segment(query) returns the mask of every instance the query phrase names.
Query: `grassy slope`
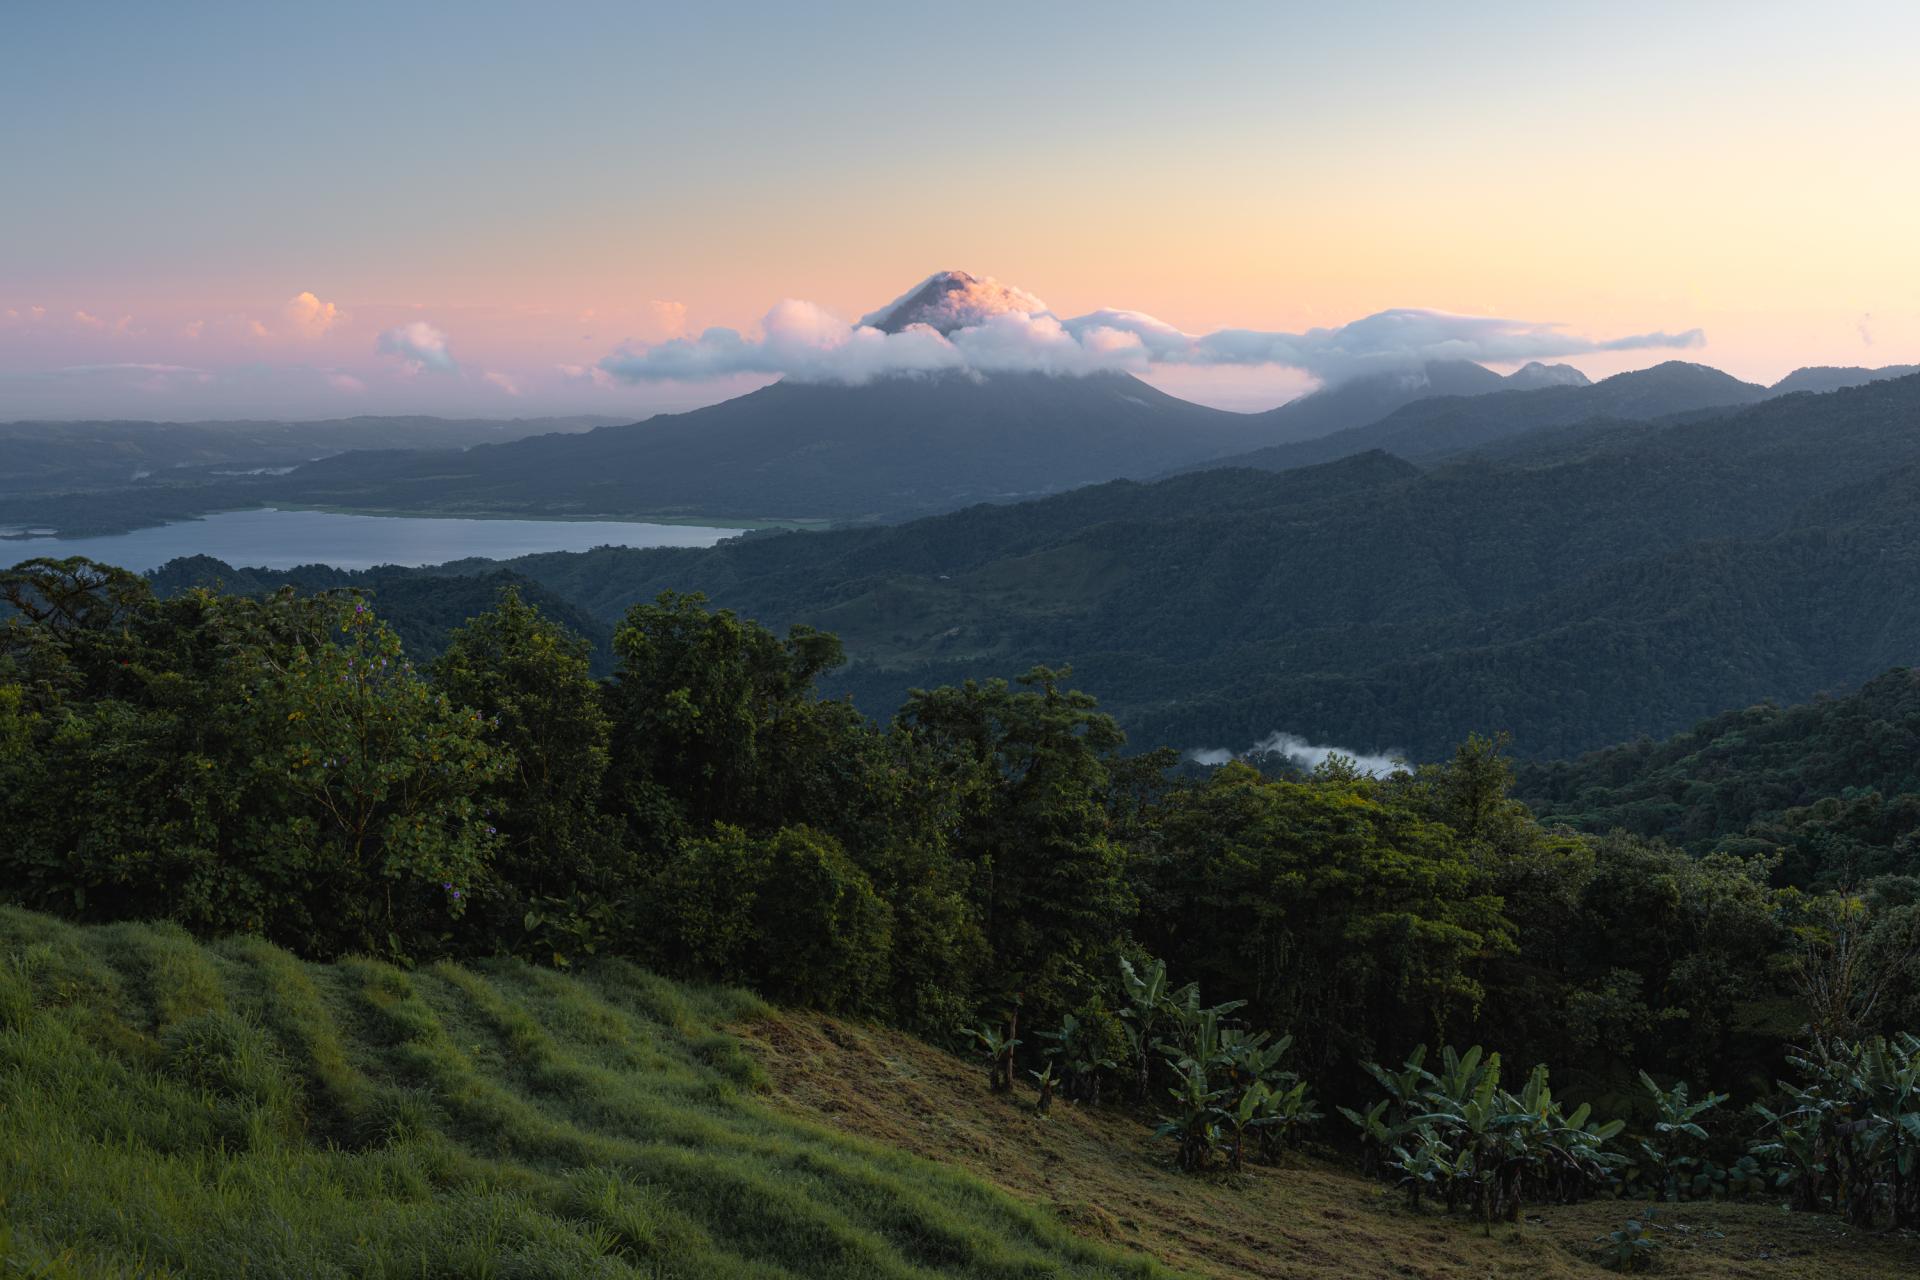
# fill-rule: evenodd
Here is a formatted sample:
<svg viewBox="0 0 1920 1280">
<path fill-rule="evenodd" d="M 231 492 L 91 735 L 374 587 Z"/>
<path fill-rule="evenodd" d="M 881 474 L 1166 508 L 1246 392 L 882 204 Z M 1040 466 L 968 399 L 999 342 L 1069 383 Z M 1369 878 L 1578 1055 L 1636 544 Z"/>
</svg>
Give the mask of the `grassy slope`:
<svg viewBox="0 0 1920 1280">
<path fill-rule="evenodd" d="M 1574 1252 L 1627 1215 L 1615 1202 L 1551 1211 L 1483 1239 L 1466 1223 L 1408 1213 L 1379 1185 L 1310 1161 L 1232 1181 L 1175 1175 L 1138 1119 L 1063 1105 L 1049 1118 L 986 1093 L 974 1067 L 907 1037 L 811 1015 L 773 1013 L 748 996 L 680 987 L 618 963 L 575 977 L 508 963 L 403 971 L 367 961 L 311 966 L 255 939 L 201 946 L 168 926 L 80 927 L 0 908 L 0 1275 L 918 1277 L 1282 1276 L 1598 1277 Z M 1870 1277 L 1920 1273 L 1920 1240 L 1852 1234 L 1832 1220 L 1753 1205 L 1685 1209 L 1664 1273 L 1714 1277 Z"/>
<path fill-rule="evenodd" d="M 1044 1204 L 1087 1237 L 1128 1247 L 1196 1275 L 1328 1280 L 1338 1277 L 1597 1277 L 1611 1275 L 1580 1256 L 1591 1241 L 1646 1207 L 1613 1201 L 1531 1211 L 1520 1226 L 1496 1226 L 1490 1240 L 1465 1221 L 1405 1210 L 1403 1197 L 1370 1180 L 1309 1159 L 1283 1169 L 1252 1168 L 1245 1177 L 1196 1179 L 1173 1171 L 1144 1123 L 1119 1111 L 1058 1105 L 1049 1117 L 1035 1116 L 1027 1104 L 992 1097 L 978 1068 L 905 1036 L 819 1017 L 787 1015 L 741 1028 L 751 1050 L 765 1065 L 781 1104 L 799 1115 L 969 1170 L 1028 1201 Z M 1788 1213 L 1775 1205 L 1679 1205 L 1664 1216 L 1685 1230 L 1669 1232 L 1658 1274 L 1695 1277 L 1847 1280 L 1920 1274 L 1920 1236 L 1851 1232 L 1832 1217 Z"/>
<path fill-rule="evenodd" d="M 1071 1234 L 1053 1219 L 970 1177 L 819 1125 L 752 1097 L 760 1069 L 717 1024 L 767 1016 L 749 997 L 684 989 L 618 963 L 576 978 L 515 964 L 401 970 L 364 960 L 316 967 L 253 939 L 202 947 L 167 926 L 80 927 L 0 909 L 0 1275 L 384 1276 L 991 1277 L 1152 1277 L 1162 1270 Z"/>
</svg>

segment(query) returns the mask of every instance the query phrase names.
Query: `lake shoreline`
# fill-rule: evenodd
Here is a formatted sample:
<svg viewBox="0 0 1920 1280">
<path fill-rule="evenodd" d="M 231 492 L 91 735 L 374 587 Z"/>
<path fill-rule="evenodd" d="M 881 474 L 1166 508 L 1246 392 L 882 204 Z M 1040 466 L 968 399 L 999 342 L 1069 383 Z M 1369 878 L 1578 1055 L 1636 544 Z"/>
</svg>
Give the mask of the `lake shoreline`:
<svg viewBox="0 0 1920 1280">
<path fill-rule="evenodd" d="M 144 573 L 180 559 L 204 556 L 238 566 L 273 571 L 318 564 L 348 571 L 386 566 L 416 568 L 465 559 L 507 560 L 533 554 L 589 550 L 603 546 L 650 548 L 704 548 L 754 531 L 745 525 L 698 525 L 686 522 L 378 514 L 309 507 L 258 506 L 215 512 L 121 533 L 77 537 L 36 535 L 11 531 L 4 541 L 20 549 L 15 559 L 84 557 Z"/>
</svg>

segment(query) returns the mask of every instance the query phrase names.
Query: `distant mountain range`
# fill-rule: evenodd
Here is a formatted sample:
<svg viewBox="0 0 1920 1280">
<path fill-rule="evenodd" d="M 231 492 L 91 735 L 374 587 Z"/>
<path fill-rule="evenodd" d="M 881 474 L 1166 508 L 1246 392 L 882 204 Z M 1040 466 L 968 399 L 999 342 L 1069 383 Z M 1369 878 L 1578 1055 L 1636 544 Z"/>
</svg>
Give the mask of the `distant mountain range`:
<svg viewBox="0 0 1920 1280">
<path fill-rule="evenodd" d="M 1375 754 L 1398 748 L 1431 759 L 1469 731 L 1511 729 L 1524 756 L 1561 756 L 1646 734 L 1669 733 L 1725 708 L 1851 686 L 1920 656 L 1920 392 L 1915 376 L 1816 396 L 1785 396 L 1703 418 L 1597 428 L 1564 457 L 1458 461 L 1424 470 L 1379 450 L 1282 474 L 1239 468 L 1195 472 L 1152 484 L 1113 482 L 1030 503 L 976 508 L 898 526 L 751 536 L 705 550 L 603 551 L 524 558 L 509 565 L 605 622 L 663 589 L 694 590 L 775 625 L 804 622 L 841 633 L 854 662 L 838 679 L 873 714 L 888 714 L 907 689 L 1066 661 L 1145 744 L 1244 748 L 1278 730 Z M 475 563 L 442 572 L 495 571 Z"/>
<path fill-rule="evenodd" d="M 583 431 L 621 421 L 600 415 L 521 419 L 451 419 L 417 416 L 352 418 L 310 421 L 254 420 L 187 422 L 108 421 L 23 421 L 0 423 L 0 495 L 54 492 L 120 486 L 155 477 L 183 483 L 292 467 L 326 456 L 353 450 L 405 448 L 462 448 L 532 435 Z"/>
<path fill-rule="evenodd" d="M 1533 362 L 1506 376 L 1457 359 L 1383 370 L 1330 386 L 1261 414 L 1232 413 L 1180 400 L 1125 374 L 947 373 L 886 376 L 859 384 L 787 380 L 726 402 L 632 424 L 576 417 L 495 422 L 371 417 L 311 423 L 0 423 L 0 525 L 101 533 L 232 507 L 291 502 L 411 513 L 701 520 L 898 521 L 986 502 L 1019 501 L 1120 478 L 1139 479 L 1223 465 L 1285 471 L 1377 449 L 1423 463 L 1458 454 L 1566 447 L 1607 424 L 1723 412 L 1773 395 L 1854 385 L 1899 374 L 1903 369 L 1802 369 L 1766 389 L 1703 366 L 1673 362 L 1591 383 L 1573 367 Z M 924 324 L 944 331 L 1038 305 L 1036 299 L 995 282 L 949 272 L 931 277 L 865 320 L 888 332 Z"/>
<path fill-rule="evenodd" d="M 270 486 L 275 496 L 303 502 L 458 512 L 781 518 L 884 519 L 1046 494 L 1119 477 L 1149 476 L 1187 462 L 1239 451 L 1268 440 L 1261 417 L 1212 409 L 1175 398 L 1127 375 L 952 374 L 883 377 L 861 385 L 783 381 L 726 402 L 637 424 L 450 452 L 350 454 L 307 465 Z"/>
<path fill-rule="evenodd" d="M 1198 464 L 1207 467 L 1246 466 L 1267 470 L 1284 470 L 1327 462 L 1377 448 L 1416 461 L 1469 450 L 1527 432 L 1585 422 L 1649 420 L 1691 411 L 1739 406 L 1767 398 L 1769 390 L 1705 366 L 1672 360 L 1648 369 L 1619 374 L 1596 383 L 1566 381 L 1554 385 L 1538 374 L 1528 380 L 1528 388 L 1495 394 L 1436 394 L 1417 398 L 1370 422 L 1293 443 L 1270 446 Z"/>
<path fill-rule="evenodd" d="M 1771 394 L 1779 395 L 1803 392 L 1822 393 L 1865 384 L 1874 381 L 1920 373 L 1920 365 L 1901 365 L 1876 368 L 1819 366 L 1799 368 L 1770 387 Z"/>
<path fill-rule="evenodd" d="M 1468 361 L 1435 361 L 1355 378 L 1260 414 L 1235 414 L 1182 401 L 1125 374 L 953 373 L 885 377 L 857 385 L 784 381 L 719 405 L 573 435 L 537 437 L 454 452 L 356 453 L 325 459 L 262 485 L 277 500 L 442 513 L 891 521 L 987 502 L 1016 501 L 1119 478 L 1144 478 L 1203 467 L 1246 466 L 1278 471 L 1379 449 L 1410 459 L 1431 460 L 1538 430 L 1600 421 L 1645 421 L 1754 403 L 1777 392 L 1700 365 L 1675 361 L 1590 383 L 1570 366 L 1532 363 L 1506 377 Z M 967 280 L 967 292 L 938 276 L 870 319 L 878 326 L 962 324 L 1021 302 L 990 282 Z M 1898 371 L 1802 371 L 1780 384 L 1863 382 Z"/>
</svg>

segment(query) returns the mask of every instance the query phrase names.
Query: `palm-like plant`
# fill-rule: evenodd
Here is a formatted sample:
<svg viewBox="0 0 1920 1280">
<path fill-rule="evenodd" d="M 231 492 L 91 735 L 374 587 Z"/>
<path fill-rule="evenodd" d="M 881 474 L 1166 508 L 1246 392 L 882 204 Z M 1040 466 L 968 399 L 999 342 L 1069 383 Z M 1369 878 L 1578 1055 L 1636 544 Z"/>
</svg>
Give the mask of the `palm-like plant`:
<svg viewBox="0 0 1920 1280">
<path fill-rule="evenodd" d="M 1663 1230 L 1657 1222 L 1658 1210 L 1650 1209 L 1646 1215 L 1626 1221 L 1622 1228 L 1596 1238 L 1591 1251 L 1598 1264 L 1609 1270 L 1631 1272 L 1649 1268 L 1653 1263 L 1662 1243 L 1657 1233 Z"/>
<path fill-rule="evenodd" d="M 1488 1231 L 1495 1215 L 1516 1218 L 1525 1198 L 1567 1202 L 1586 1196 L 1605 1183 L 1624 1158 L 1607 1146 L 1624 1129 L 1622 1122 L 1594 1123 L 1587 1105 L 1565 1114 L 1551 1091 L 1545 1066 L 1536 1066 L 1517 1095 L 1500 1088 L 1500 1057 L 1475 1047 L 1461 1053 L 1444 1047 L 1438 1071 L 1427 1070 L 1424 1045 L 1397 1071 L 1366 1063 L 1368 1071 L 1390 1094 L 1360 1111 L 1341 1109 L 1386 1166 L 1394 1170 L 1416 1206 L 1423 1195 L 1438 1195 L 1450 1211 L 1464 1204 L 1480 1216 Z"/>
<path fill-rule="evenodd" d="M 961 1027 L 961 1032 L 970 1038 L 987 1063 L 990 1091 L 996 1093 L 1011 1092 L 1013 1087 L 1014 1053 L 1023 1042 L 1011 1033 L 1011 1028 L 1004 1033 L 997 1027 L 986 1025 L 978 1027 Z"/>
<path fill-rule="evenodd" d="M 1056 1030 L 1039 1033 L 1041 1038 L 1050 1042 L 1044 1053 L 1061 1067 L 1068 1097 L 1099 1104 L 1101 1072 L 1115 1070 L 1118 1064 L 1104 1054 L 1097 1027 L 1070 1013 L 1063 1016 L 1061 1026 Z"/>
<path fill-rule="evenodd" d="M 1643 1070 L 1639 1078 L 1654 1102 L 1657 1116 L 1653 1139 L 1641 1141 L 1642 1151 L 1659 1195 L 1670 1201 L 1679 1200 L 1683 1187 L 1690 1189 L 1692 1176 L 1701 1163 L 1696 1151 L 1708 1142 L 1708 1135 L 1699 1118 L 1726 1100 L 1727 1095 L 1709 1092 L 1703 1099 L 1690 1099 L 1688 1082 L 1680 1081 L 1670 1090 L 1664 1090 Z"/>
<path fill-rule="evenodd" d="M 1293 1143 L 1301 1131 L 1320 1120 L 1322 1115 L 1309 1096 L 1307 1081 L 1296 1079 L 1287 1087 L 1268 1087 L 1260 1104 L 1257 1120 L 1261 1153 L 1264 1158 L 1271 1160 Z"/>
<path fill-rule="evenodd" d="M 1039 1070 L 1029 1070 L 1028 1075 L 1034 1080 L 1038 1094 L 1036 1102 L 1036 1111 L 1040 1114 L 1047 1114 L 1050 1110 L 1055 1088 L 1059 1081 L 1054 1065 L 1050 1060 Z"/>
<path fill-rule="evenodd" d="M 1782 1087 L 1792 1104 L 1778 1112 L 1756 1102 L 1752 1109 L 1769 1135 L 1751 1148 L 1752 1155 L 1773 1169 L 1775 1188 L 1788 1191 L 1791 1207 L 1804 1211 L 1816 1210 L 1825 1205 L 1831 1171 L 1826 1154 L 1827 1102 L 1815 1091 L 1798 1089 L 1782 1082 Z"/>
<path fill-rule="evenodd" d="M 1867 1227 L 1882 1219 L 1897 1227 L 1920 1225 L 1920 1037 L 1903 1033 L 1890 1040 L 1879 1036 L 1857 1043 L 1821 1042 L 1814 1052 L 1789 1059 L 1809 1082 L 1803 1087 L 1781 1085 L 1793 1105 L 1781 1113 L 1758 1109 L 1774 1133 L 1753 1152 L 1776 1163 L 1779 1183 L 1795 1187 L 1795 1204 L 1816 1208 L 1830 1196 L 1853 1224 Z"/>
<path fill-rule="evenodd" d="M 1156 1130 L 1156 1136 L 1173 1139 L 1177 1144 L 1176 1160 L 1180 1168 L 1189 1172 L 1203 1170 L 1210 1165 L 1220 1146 L 1220 1128 L 1222 1091 L 1210 1083 L 1205 1067 L 1194 1061 L 1180 1071 L 1180 1084 L 1169 1091 L 1176 1104 L 1175 1114 L 1166 1118 Z"/>
<path fill-rule="evenodd" d="M 1170 1015 L 1167 968 L 1164 960 L 1153 960 L 1142 973 L 1125 957 L 1120 962 L 1121 981 L 1128 1005 L 1119 1015 L 1123 1022 L 1136 1072 L 1136 1101 L 1147 1101 L 1150 1084 L 1151 1050 L 1163 1025 Z"/>
</svg>

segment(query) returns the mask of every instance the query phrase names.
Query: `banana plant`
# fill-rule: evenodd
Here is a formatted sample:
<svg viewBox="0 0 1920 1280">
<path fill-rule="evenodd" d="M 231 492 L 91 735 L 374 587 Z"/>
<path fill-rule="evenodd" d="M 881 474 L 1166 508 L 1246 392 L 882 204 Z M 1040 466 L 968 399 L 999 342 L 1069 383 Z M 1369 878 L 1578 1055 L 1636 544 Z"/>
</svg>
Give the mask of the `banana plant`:
<svg viewBox="0 0 1920 1280">
<path fill-rule="evenodd" d="M 1265 1123 L 1263 1109 L 1271 1092 L 1265 1084 L 1256 1080 L 1240 1091 L 1230 1106 L 1221 1108 L 1219 1112 L 1225 1127 L 1229 1169 L 1236 1174 L 1242 1171 L 1245 1139 L 1248 1132 Z"/>
<path fill-rule="evenodd" d="M 1652 1141 L 1642 1140 L 1641 1148 L 1658 1194 L 1670 1201 L 1679 1200 L 1683 1189 L 1691 1189 L 1693 1173 L 1701 1162 L 1692 1149 L 1706 1144 L 1709 1135 L 1698 1119 L 1727 1099 L 1727 1095 L 1711 1093 L 1697 1100 L 1690 1099 L 1688 1082 L 1680 1081 L 1670 1090 L 1663 1090 L 1644 1070 L 1638 1076 L 1654 1102 L 1657 1115 Z"/>
<path fill-rule="evenodd" d="M 1035 1110 L 1042 1115 L 1049 1113 L 1055 1089 L 1059 1081 L 1053 1062 L 1049 1061 L 1039 1070 L 1029 1070 L 1028 1075 L 1034 1080 L 1038 1093 Z"/>
<path fill-rule="evenodd" d="M 1387 1117 L 1393 1102 L 1389 1099 L 1381 1099 L 1360 1112 L 1344 1106 L 1336 1106 L 1336 1110 L 1358 1130 L 1361 1137 L 1364 1163 L 1370 1172 L 1377 1172 L 1407 1132 L 1402 1124 L 1389 1124 Z"/>
<path fill-rule="evenodd" d="M 990 1025 L 976 1027 L 961 1027 L 962 1033 L 969 1036 L 987 1063 L 990 1093 L 1011 1093 L 1013 1085 L 1014 1053 L 1023 1041 Z"/>
<path fill-rule="evenodd" d="M 1412 1143 L 1393 1147 L 1388 1165 L 1400 1172 L 1400 1184 L 1408 1191 L 1410 1208 L 1418 1210 L 1423 1194 L 1436 1193 L 1444 1195 L 1450 1210 L 1454 1196 L 1452 1190 L 1456 1169 L 1451 1153 L 1443 1142 L 1429 1130 L 1416 1128 L 1409 1131 Z"/>
<path fill-rule="evenodd" d="M 1428 1047 L 1422 1043 L 1410 1053 L 1401 1068 L 1389 1070 L 1376 1063 L 1364 1062 L 1361 1067 L 1386 1089 L 1387 1096 L 1360 1112 L 1343 1106 L 1336 1109 L 1360 1131 L 1363 1147 L 1363 1162 L 1374 1170 L 1388 1163 L 1387 1156 L 1411 1129 L 1411 1116 L 1422 1109 L 1421 1094 L 1433 1078 L 1424 1068 Z"/>
<path fill-rule="evenodd" d="M 1258 1124 L 1259 1142 L 1262 1158 L 1271 1160 L 1295 1142 L 1299 1133 L 1322 1118 L 1309 1095 L 1307 1081 L 1297 1079 L 1285 1087 L 1268 1087 L 1259 1108 Z"/>
<path fill-rule="evenodd" d="M 1415 1202 L 1422 1194 L 1439 1194 L 1450 1212 L 1463 1203 L 1478 1215 L 1489 1232 L 1495 1215 L 1515 1219 L 1527 1198 L 1567 1203 L 1594 1193 L 1609 1182 L 1626 1158 L 1610 1146 L 1624 1129 L 1622 1121 L 1596 1122 L 1585 1104 L 1566 1114 L 1552 1092 L 1546 1067 L 1536 1065 L 1517 1094 L 1500 1088 L 1501 1057 L 1476 1047 L 1460 1052 L 1444 1046 L 1437 1071 L 1427 1069 L 1424 1045 L 1398 1070 L 1363 1064 L 1389 1094 L 1360 1111 L 1340 1108 L 1376 1159 L 1396 1171 Z"/>
<path fill-rule="evenodd" d="M 1443 1051 L 1443 1068 L 1423 1098 L 1435 1109 L 1414 1119 L 1416 1124 L 1430 1129 L 1451 1148 L 1454 1173 L 1449 1186 L 1449 1209 L 1463 1193 L 1490 1236 L 1493 1217 L 1502 1214 L 1518 1217 L 1518 1169 L 1526 1160 L 1524 1114 L 1509 1109 L 1510 1096 L 1499 1089 L 1499 1054 L 1483 1055 L 1478 1045 L 1463 1055 L 1455 1055 L 1450 1048 Z"/>
<path fill-rule="evenodd" d="M 1220 1147 L 1221 1137 L 1220 1127 L 1222 1091 L 1211 1084 L 1204 1066 L 1196 1062 L 1190 1062 L 1178 1071 L 1180 1084 L 1168 1091 L 1176 1103 L 1175 1114 L 1165 1118 L 1156 1131 L 1156 1136 L 1173 1140 L 1177 1143 L 1176 1160 L 1181 1169 L 1191 1172 L 1203 1170 L 1211 1164 Z"/>
<path fill-rule="evenodd" d="M 1853 1226 L 1868 1227 L 1883 1219 L 1893 1227 L 1920 1226 L 1920 1038 L 1903 1032 L 1891 1039 L 1876 1037 L 1857 1043 L 1823 1042 L 1812 1053 L 1789 1058 L 1809 1081 L 1802 1090 L 1783 1085 L 1796 1104 L 1782 1124 L 1779 1139 L 1792 1151 L 1810 1144 L 1824 1160 L 1827 1184 L 1836 1203 Z"/>
<path fill-rule="evenodd" d="M 1792 1208 L 1802 1211 L 1816 1211 L 1827 1202 L 1831 1171 L 1827 1156 L 1828 1103 L 1814 1090 L 1803 1090 L 1782 1082 L 1781 1087 L 1795 1105 L 1777 1112 L 1757 1102 L 1751 1107 L 1769 1135 L 1751 1147 L 1751 1154 L 1772 1169 L 1775 1189 L 1787 1191 Z"/>
<path fill-rule="evenodd" d="M 1051 1043 L 1043 1052 L 1061 1067 L 1068 1097 L 1099 1104 L 1101 1072 L 1117 1069 L 1117 1063 L 1101 1053 L 1095 1028 L 1070 1013 L 1063 1016 L 1062 1025 L 1056 1030 L 1039 1033 L 1041 1038 Z"/>
<path fill-rule="evenodd" d="M 1152 960 L 1142 973 L 1124 956 L 1119 963 L 1123 990 L 1128 1004 L 1120 1013 L 1136 1073 L 1136 1101 L 1144 1103 L 1148 1098 L 1153 1047 L 1159 1031 L 1171 1015 L 1166 962 L 1158 959 Z M 1197 1001 L 1197 985 L 1193 990 Z"/>
<path fill-rule="evenodd" d="M 1662 1245 L 1658 1232 L 1665 1231 L 1657 1222 L 1658 1209 L 1650 1209 L 1641 1217 L 1627 1220 L 1622 1228 L 1598 1237 L 1590 1251 L 1599 1265 L 1608 1270 L 1630 1272 L 1646 1269 L 1652 1266 Z"/>
</svg>

